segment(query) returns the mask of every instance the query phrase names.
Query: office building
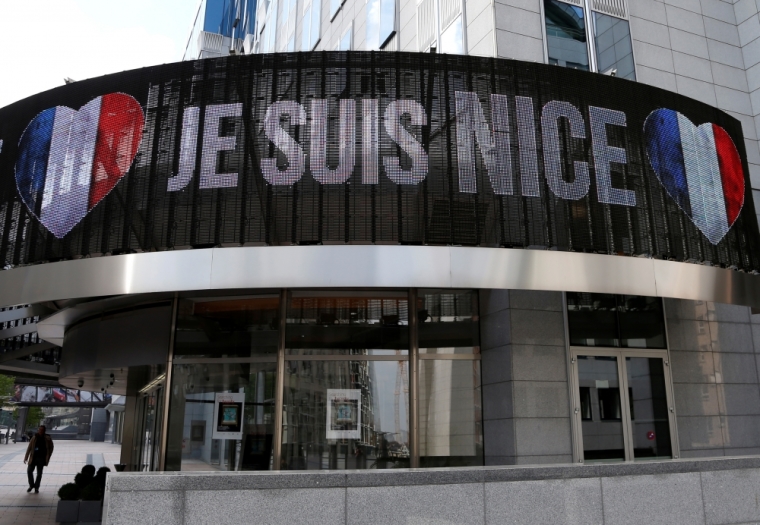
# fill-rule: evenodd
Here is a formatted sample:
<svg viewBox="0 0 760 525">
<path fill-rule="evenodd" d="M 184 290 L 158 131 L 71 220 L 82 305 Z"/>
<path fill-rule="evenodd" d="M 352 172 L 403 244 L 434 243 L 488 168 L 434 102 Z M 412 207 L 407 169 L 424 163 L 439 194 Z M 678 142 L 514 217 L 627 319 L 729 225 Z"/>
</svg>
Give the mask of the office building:
<svg viewBox="0 0 760 525">
<path fill-rule="evenodd" d="M 242 52 L 170 64 L 78 82 L 0 109 L 0 232 L 0 305 L 51 308 L 34 323 L 38 339 L 61 347 L 59 378 L 62 385 L 126 396 L 121 426 L 123 462 L 131 473 L 110 480 L 106 519 L 128 516 L 130 506 L 162 508 L 161 519 L 180 523 L 212 515 L 230 519 L 394 523 L 418 519 L 458 522 L 626 521 L 737 523 L 759 521 L 754 493 L 760 466 L 760 314 L 760 235 L 753 196 L 760 183 L 757 114 L 760 16 L 754 2 L 711 0 L 447 1 L 270 1 L 256 4 L 253 29 L 229 35 L 243 40 Z"/>
</svg>

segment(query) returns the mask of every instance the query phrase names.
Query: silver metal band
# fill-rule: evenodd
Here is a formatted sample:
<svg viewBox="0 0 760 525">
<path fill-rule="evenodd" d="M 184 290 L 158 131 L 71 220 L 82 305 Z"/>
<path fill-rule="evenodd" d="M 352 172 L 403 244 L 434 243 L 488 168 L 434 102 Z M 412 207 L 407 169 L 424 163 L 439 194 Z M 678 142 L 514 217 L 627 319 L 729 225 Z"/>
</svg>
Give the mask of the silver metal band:
<svg viewBox="0 0 760 525">
<path fill-rule="evenodd" d="M 202 290 L 296 288 L 459 288 L 577 291 L 668 297 L 760 307 L 760 276 L 708 266 L 633 257 L 521 249 L 417 246 L 338 245 L 330 246 L 237 247 L 171 251 L 102 257 L 28 266 L 0 272 L 0 306 L 37 303 L 56 300 L 129 294 Z"/>
</svg>

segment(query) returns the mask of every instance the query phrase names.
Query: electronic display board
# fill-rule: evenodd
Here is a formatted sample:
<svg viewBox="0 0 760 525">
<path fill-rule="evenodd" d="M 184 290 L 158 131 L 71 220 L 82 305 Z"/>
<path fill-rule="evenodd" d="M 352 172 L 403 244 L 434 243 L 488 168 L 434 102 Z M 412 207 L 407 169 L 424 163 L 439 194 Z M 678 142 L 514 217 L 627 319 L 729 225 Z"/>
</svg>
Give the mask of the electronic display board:
<svg viewBox="0 0 760 525">
<path fill-rule="evenodd" d="M 83 257 L 175 249 L 239 246 L 343 244 L 449 245 L 541 249 L 661 258 L 754 271 L 760 270 L 760 243 L 740 122 L 721 111 L 678 94 L 631 81 L 554 66 L 492 58 L 392 52 L 323 52 L 236 56 L 163 65 L 81 81 L 36 95 L 0 110 L 0 255 L 5 267 Z"/>
</svg>

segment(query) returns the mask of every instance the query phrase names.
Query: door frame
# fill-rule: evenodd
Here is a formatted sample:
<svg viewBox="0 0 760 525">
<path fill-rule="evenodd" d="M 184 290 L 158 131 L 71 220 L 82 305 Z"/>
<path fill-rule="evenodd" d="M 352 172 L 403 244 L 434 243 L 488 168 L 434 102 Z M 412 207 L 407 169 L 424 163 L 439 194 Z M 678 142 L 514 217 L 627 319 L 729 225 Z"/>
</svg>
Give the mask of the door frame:
<svg viewBox="0 0 760 525">
<path fill-rule="evenodd" d="M 581 404 L 578 375 L 578 356 L 591 356 L 616 357 L 617 361 L 624 440 L 625 456 L 625 463 L 634 461 L 632 426 L 628 385 L 628 379 L 625 361 L 626 357 L 659 358 L 663 360 L 663 369 L 665 377 L 665 386 L 672 455 L 672 459 L 678 459 L 680 454 L 677 433 L 675 408 L 673 394 L 673 388 L 669 354 L 668 349 L 647 349 L 604 347 L 587 347 L 569 346 L 569 378 L 571 409 L 573 444 L 573 461 L 579 463 L 584 463 Z"/>
</svg>

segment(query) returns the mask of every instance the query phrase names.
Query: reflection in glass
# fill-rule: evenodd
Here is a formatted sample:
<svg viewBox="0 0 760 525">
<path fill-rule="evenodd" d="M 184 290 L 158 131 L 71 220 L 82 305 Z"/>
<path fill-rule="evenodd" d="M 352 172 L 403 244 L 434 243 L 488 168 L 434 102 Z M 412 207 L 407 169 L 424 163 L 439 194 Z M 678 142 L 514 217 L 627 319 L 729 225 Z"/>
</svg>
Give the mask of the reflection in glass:
<svg viewBox="0 0 760 525">
<path fill-rule="evenodd" d="M 408 355 L 408 302 L 406 293 L 384 293 L 364 294 L 347 292 L 343 294 L 303 295 L 293 293 L 288 306 L 286 336 L 286 353 L 292 355 Z"/>
<path fill-rule="evenodd" d="M 333 19 L 343 3 L 342 0 L 330 0 L 330 17 L 331 21 Z"/>
<path fill-rule="evenodd" d="M 661 299 L 656 297 L 581 293 L 567 292 L 568 323 L 571 345 L 580 346 L 640 348 L 665 348 L 665 335 L 664 318 Z"/>
<path fill-rule="evenodd" d="M 583 9 L 557 0 L 544 0 L 545 20 L 549 63 L 582 70 L 589 70 L 589 64 L 585 21 Z"/>
<path fill-rule="evenodd" d="M 354 469 L 376 469 L 409 467 L 408 432 L 408 361 L 397 361 L 287 361 L 284 387 L 282 468 L 291 470 Z"/>
<path fill-rule="evenodd" d="M 478 295 L 475 290 L 419 290 L 417 309 L 419 353 L 427 358 L 419 362 L 419 405 L 420 465 L 424 467 L 475 466 L 483 464 L 483 442 L 481 413 L 480 362 L 474 358 L 479 354 Z M 435 356 L 447 356 L 453 354 L 473 356 L 472 360 L 429 359 Z"/>
<path fill-rule="evenodd" d="M 368 0 L 366 11 L 367 15 L 366 28 L 366 50 L 378 50 L 384 47 L 395 33 L 395 28 L 396 0 Z"/>
<path fill-rule="evenodd" d="M 615 347 L 620 345 L 617 335 L 617 305 L 614 294 L 596 294 L 567 292 L 568 328 L 572 346 L 592 346 Z"/>
<path fill-rule="evenodd" d="M 184 299 L 179 302 L 175 340 L 175 359 L 204 357 L 249 357 L 266 354 L 276 354 L 278 339 L 278 318 L 279 296 L 264 296 L 259 297 L 206 298 Z"/>
<path fill-rule="evenodd" d="M 339 45 L 339 51 L 350 51 L 352 48 L 351 42 L 352 38 L 352 28 L 350 27 L 344 34 L 341 38 Z"/>
<path fill-rule="evenodd" d="M 157 395 L 155 392 L 142 398 L 138 401 L 142 406 L 141 414 L 143 420 L 139 423 L 141 430 L 139 437 L 140 455 L 140 471 L 152 471 L 154 466 L 151 461 L 153 457 L 153 446 L 158 442 L 154 439 L 155 433 Z"/>
<path fill-rule="evenodd" d="M 582 430 L 584 462 L 600 461 L 625 461 L 625 450 L 620 398 L 620 386 L 618 378 L 618 367 L 617 358 L 611 357 L 577 356 L 579 389 L 588 389 L 588 395 L 590 399 L 591 419 L 582 418 L 581 426 Z"/>
<path fill-rule="evenodd" d="M 209 471 L 269 470 L 271 466 L 274 429 L 275 363 L 265 363 L 195 364 L 175 364 L 173 372 L 173 387 L 171 399 L 166 470 Z M 215 393 L 245 393 L 245 402 L 243 410 L 243 440 L 212 439 Z"/>
<path fill-rule="evenodd" d="M 483 466 L 483 439 L 481 415 L 480 360 L 420 360 L 419 399 L 420 467 Z"/>
<path fill-rule="evenodd" d="M 634 459 L 662 459 L 672 457 L 669 423 L 669 417 L 666 394 L 663 358 L 626 357 L 626 366 L 631 403 L 633 407 L 632 420 Z"/>
<path fill-rule="evenodd" d="M 664 317 L 661 299 L 656 297 L 632 296 L 627 295 L 623 296 L 617 296 L 621 346 L 631 348 L 665 348 L 665 334 Z"/>
<path fill-rule="evenodd" d="M 380 20 L 380 25 L 379 29 L 380 33 L 379 38 L 380 48 L 384 47 L 385 45 L 395 33 L 396 0 L 380 0 L 381 7 Z"/>
<path fill-rule="evenodd" d="M 630 31 L 628 21 L 599 13 L 593 12 L 595 44 L 598 71 L 604 74 L 609 74 L 615 69 L 615 76 L 635 80 L 635 73 Z"/>
<path fill-rule="evenodd" d="M 478 295 L 476 291 L 468 290 L 431 290 L 420 292 L 417 303 L 419 353 L 424 354 L 479 354 Z"/>
<path fill-rule="evenodd" d="M 441 48 L 439 52 L 453 54 L 464 54 L 462 27 L 462 17 L 460 15 L 441 34 Z"/>
</svg>

